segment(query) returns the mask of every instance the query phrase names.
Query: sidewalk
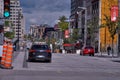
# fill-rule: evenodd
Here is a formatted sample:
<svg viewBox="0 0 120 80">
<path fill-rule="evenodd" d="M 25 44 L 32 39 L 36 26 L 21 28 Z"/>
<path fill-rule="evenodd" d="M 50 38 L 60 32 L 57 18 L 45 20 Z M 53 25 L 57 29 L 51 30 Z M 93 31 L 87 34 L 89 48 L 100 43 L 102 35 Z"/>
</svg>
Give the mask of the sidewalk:
<svg viewBox="0 0 120 80">
<path fill-rule="evenodd" d="M 107 52 L 103 52 L 105 53 L 95 53 L 95 57 L 104 58 L 114 62 L 120 62 L 120 55 L 119 57 L 117 53 L 116 55 L 116 53 L 112 55 L 113 54 L 108 55 Z"/>
<path fill-rule="evenodd" d="M 107 52 L 101 52 L 103 53 L 99 52 L 101 53 L 95 53 L 95 56 L 101 57 L 105 57 L 108 58 L 106 57 L 111 58 L 116 58 L 120 57 L 120 55 L 119 57 L 117 53 L 116 53 L 108 55 Z"/>
<path fill-rule="evenodd" d="M 19 52 L 15 52 L 14 55 L 17 55 L 13 57 L 15 57 L 13 60 L 13 64 L 12 62 L 13 68 L 14 69 L 22 69 L 23 67 L 24 57 L 25 53 L 20 51 Z"/>
</svg>

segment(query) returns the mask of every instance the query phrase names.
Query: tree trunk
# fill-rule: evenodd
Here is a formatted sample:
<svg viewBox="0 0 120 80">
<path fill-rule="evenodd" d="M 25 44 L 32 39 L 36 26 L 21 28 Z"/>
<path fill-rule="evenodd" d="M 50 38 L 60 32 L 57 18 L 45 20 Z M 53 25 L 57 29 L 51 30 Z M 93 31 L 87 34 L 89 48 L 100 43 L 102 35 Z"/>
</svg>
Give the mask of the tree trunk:
<svg viewBox="0 0 120 80">
<path fill-rule="evenodd" d="M 113 45 L 114 38 L 112 38 L 112 58 L 114 55 L 114 48 L 113 50 L 114 47 L 114 43 Z"/>
</svg>

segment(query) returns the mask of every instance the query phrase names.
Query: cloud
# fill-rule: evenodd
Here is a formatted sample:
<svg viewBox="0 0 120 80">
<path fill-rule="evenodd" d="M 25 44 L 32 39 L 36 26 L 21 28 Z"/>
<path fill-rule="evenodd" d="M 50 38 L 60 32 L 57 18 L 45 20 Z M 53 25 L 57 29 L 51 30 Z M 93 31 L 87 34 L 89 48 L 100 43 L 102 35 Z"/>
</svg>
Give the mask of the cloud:
<svg viewBox="0 0 120 80">
<path fill-rule="evenodd" d="M 54 25 L 56 20 L 59 19 L 60 16 L 65 15 L 67 17 L 69 17 L 70 13 L 70 0 L 20 0 L 22 8 L 23 8 L 23 12 L 25 17 L 27 26 L 33 23 L 42 24 L 47 23 L 47 24 L 52 26 Z"/>
<path fill-rule="evenodd" d="M 37 23 L 37 20 L 33 18 L 32 17 L 29 21 L 32 23 Z"/>
</svg>

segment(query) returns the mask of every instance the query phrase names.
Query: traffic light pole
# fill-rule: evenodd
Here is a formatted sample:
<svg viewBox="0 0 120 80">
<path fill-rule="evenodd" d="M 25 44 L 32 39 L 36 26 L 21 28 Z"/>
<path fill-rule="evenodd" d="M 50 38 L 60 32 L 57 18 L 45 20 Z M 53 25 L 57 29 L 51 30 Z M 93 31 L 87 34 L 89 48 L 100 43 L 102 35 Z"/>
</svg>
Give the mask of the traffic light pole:
<svg viewBox="0 0 120 80">
<path fill-rule="evenodd" d="M 18 9 L 18 37 L 17 35 L 18 39 L 18 51 L 20 49 L 19 42 L 20 41 L 19 38 L 19 34 L 20 22 L 20 11 Z"/>
<path fill-rule="evenodd" d="M 2 49 L 4 40 L 4 34 L 3 30 L 4 30 L 3 24 L 0 23 L 0 50 L 1 48 L 0 53 L 0 60 L 1 62 L 2 55 L 2 51 L 1 51 L 3 48 Z M 5 18 L 1 18 L 0 16 L 0 21 L 3 19 Z"/>
</svg>

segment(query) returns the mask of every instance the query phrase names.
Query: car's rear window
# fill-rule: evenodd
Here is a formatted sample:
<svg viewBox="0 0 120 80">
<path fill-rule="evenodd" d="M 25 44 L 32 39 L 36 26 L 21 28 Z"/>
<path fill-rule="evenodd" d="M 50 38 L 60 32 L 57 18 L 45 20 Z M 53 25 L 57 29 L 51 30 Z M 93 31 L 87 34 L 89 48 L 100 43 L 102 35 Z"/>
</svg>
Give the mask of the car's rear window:
<svg viewBox="0 0 120 80">
<path fill-rule="evenodd" d="M 48 45 L 33 45 L 31 49 L 49 49 Z"/>
</svg>

